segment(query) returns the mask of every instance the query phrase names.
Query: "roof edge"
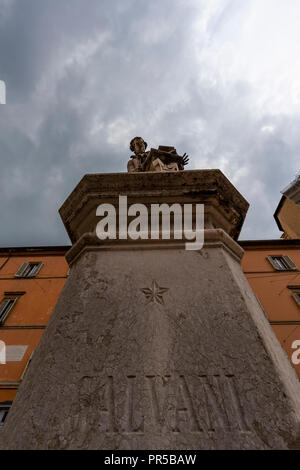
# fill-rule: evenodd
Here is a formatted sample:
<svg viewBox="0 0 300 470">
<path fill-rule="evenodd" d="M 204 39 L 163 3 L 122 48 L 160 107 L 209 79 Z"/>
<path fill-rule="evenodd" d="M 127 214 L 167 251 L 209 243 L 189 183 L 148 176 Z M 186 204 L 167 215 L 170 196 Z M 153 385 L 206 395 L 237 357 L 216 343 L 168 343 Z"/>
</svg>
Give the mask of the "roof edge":
<svg viewBox="0 0 300 470">
<path fill-rule="evenodd" d="M 71 245 L 60 245 L 56 246 L 50 245 L 52 246 L 33 246 L 5 247 L 0 247 L 0 253 L 5 253 L 9 254 L 16 253 L 24 252 L 28 253 L 39 252 L 64 252 L 68 251 L 71 247 Z"/>
</svg>

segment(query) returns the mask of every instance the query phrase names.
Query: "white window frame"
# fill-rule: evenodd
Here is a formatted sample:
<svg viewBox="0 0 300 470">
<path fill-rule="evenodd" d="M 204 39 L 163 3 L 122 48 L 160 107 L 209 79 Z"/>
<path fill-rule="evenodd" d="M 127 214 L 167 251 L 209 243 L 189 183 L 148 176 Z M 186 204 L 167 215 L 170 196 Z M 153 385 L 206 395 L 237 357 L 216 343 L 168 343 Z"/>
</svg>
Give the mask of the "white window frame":
<svg viewBox="0 0 300 470">
<path fill-rule="evenodd" d="M 20 278 L 31 278 L 36 277 L 43 265 L 43 263 L 41 262 L 29 261 L 31 262 L 26 262 L 22 263 L 22 264 L 15 274 L 15 277 Z M 33 274 L 30 274 L 31 269 L 33 269 L 32 267 L 30 270 L 30 265 L 35 265 L 36 267 L 35 272 L 34 270 Z"/>
</svg>

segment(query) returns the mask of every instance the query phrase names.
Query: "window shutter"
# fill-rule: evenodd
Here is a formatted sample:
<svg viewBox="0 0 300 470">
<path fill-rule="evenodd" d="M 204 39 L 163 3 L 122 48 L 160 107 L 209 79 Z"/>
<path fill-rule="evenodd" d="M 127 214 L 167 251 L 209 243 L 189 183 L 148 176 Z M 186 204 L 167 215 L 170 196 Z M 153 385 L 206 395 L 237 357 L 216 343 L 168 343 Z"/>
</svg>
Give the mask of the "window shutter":
<svg viewBox="0 0 300 470">
<path fill-rule="evenodd" d="M 0 405 L 0 428 L 2 428 L 7 415 L 12 404 L 12 402 L 11 401 L 7 401 L 5 402 L 1 402 Z"/>
<path fill-rule="evenodd" d="M 34 277 L 37 275 L 41 268 L 43 264 L 42 262 L 34 263 L 29 262 L 28 265 L 28 269 L 26 272 L 26 277 Z"/>
<path fill-rule="evenodd" d="M 8 315 L 10 311 L 11 311 L 18 299 L 18 297 L 14 298 L 16 299 L 9 298 L 11 299 L 4 299 L 0 305 L 0 325 L 4 322 Z"/>
<path fill-rule="evenodd" d="M 34 276 L 36 276 L 39 272 L 43 265 L 43 262 L 39 262 L 37 265 L 37 268 L 36 268 Z"/>
<path fill-rule="evenodd" d="M 279 269 L 274 261 L 272 256 L 268 256 L 266 257 L 275 270 L 279 270 Z"/>
<path fill-rule="evenodd" d="M 38 263 L 32 262 L 24 262 L 18 270 L 15 275 L 15 277 L 35 277 L 43 266 L 43 262 L 36 262 Z"/>
<path fill-rule="evenodd" d="M 289 256 L 285 255 L 282 256 L 284 260 L 287 264 L 291 270 L 297 270 L 297 266 L 295 264 L 291 259 Z"/>
<path fill-rule="evenodd" d="M 0 307 L 0 323 L 1 321 L 1 316 L 2 314 L 5 310 L 8 304 L 10 303 L 11 299 L 5 299 L 1 302 Z"/>
<path fill-rule="evenodd" d="M 5 420 L 8 413 L 8 410 L 4 409 L 0 409 L 0 428 L 2 428 Z"/>
<path fill-rule="evenodd" d="M 28 262 L 24 262 L 20 267 L 16 273 L 15 272 L 15 277 L 22 277 L 22 276 L 27 268 L 29 263 Z"/>
<path fill-rule="evenodd" d="M 298 270 L 297 266 L 295 264 L 288 255 L 272 255 L 266 257 L 271 264 L 275 270 L 279 271 Z M 281 269 L 280 265 L 280 261 L 283 266 Z M 276 262 L 276 257 L 278 260 L 278 262 Z"/>
<path fill-rule="evenodd" d="M 293 292 L 292 295 L 294 299 L 299 306 L 300 308 L 300 291 L 298 292 Z"/>
</svg>

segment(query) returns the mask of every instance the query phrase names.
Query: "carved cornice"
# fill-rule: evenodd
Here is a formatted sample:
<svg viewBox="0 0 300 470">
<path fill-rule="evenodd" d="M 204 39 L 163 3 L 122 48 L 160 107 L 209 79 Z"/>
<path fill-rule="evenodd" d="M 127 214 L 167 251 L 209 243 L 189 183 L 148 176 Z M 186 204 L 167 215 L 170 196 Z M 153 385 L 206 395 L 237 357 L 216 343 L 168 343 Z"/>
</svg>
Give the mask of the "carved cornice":
<svg viewBox="0 0 300 470">
<path fill-rule="evenodd" d="M 85 233 L 93 230 L 93 226 L 84 225 L 91 212 L 96 221 L 95 212 L 99 204 L 107 202 L 116 204 L 119 195 L 127 195 L 128 203 L 139 202 L 146 204 L 166 202 L 170 204 L 177 202 L 182 204 L 187 203 L 202 203 L 206 205 L 207 213 L 213 213 L 217 221 L 214 228 L 224 228 L 234 239 L 238 238 L 249 204 L 224 175 L 220 170 L 191 170 L 189 171 L 153 173 L 154 172 L 136 173 L 92 174 L 85 175 L 61 207 L 59 212 L 73 244 Z"/>
<path fill-rule="evenodd" d="M 170 249 L 185 249 L 185 242 L 181 240 L 111 240 L 103 241 L 99 240 L 95 234 L 91 233 L 86 233 L 76 242 L 66 254 L 67 261 L 71 266 L 85 251 L 109 251 L 132 250 L 147 250 Z M 223 229 L 208 229 L 204 231 L 204 249 L 219 247 L 224 249 L 228 252 L 239 262 L 245 252 Z"/>
</svg>

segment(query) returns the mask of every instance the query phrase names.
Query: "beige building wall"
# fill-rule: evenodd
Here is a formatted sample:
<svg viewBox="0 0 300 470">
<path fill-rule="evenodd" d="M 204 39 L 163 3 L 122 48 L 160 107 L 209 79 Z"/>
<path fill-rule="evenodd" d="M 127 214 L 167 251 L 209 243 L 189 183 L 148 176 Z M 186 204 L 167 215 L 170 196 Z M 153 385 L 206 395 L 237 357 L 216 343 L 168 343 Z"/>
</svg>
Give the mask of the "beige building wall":
<svg viewBox="0 0 300 470">
<path fill-rule="evenodd" d="M 279 221 L 281 226 L 284 231 L 284 238 L 293 239 L 300 238 L 300 205 L 295 203 L 291 200 L 284 197 L 284 198 L 280 207 L 277 214 L 278 221 Z"/>
</svg>

